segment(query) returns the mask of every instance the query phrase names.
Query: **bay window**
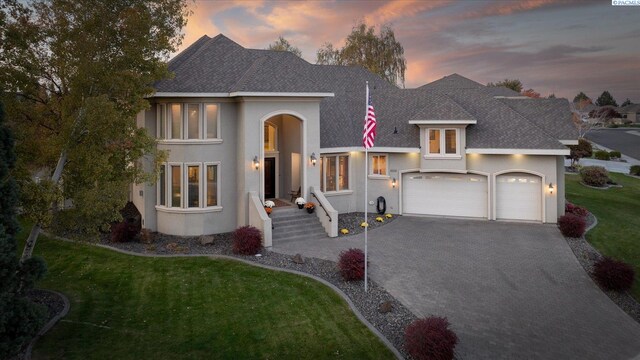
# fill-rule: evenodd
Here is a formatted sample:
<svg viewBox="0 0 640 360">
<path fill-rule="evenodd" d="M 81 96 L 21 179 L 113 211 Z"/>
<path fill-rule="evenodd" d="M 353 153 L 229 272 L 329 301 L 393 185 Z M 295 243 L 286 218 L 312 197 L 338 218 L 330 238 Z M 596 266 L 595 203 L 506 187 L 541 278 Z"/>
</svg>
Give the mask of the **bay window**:
<svg viewBox="0 0 640 360">
<path fill-rule="evenodd" d="M 181 104 L 171 104 L 170 109 L 171 121 L 171 125 L 170 129 L 172 134 L 170 135 L 171 139 L 182 139 L 182 108 Z"/>
<path fill-rule="evenodd" d="M 187 107 L 187 135 L 188 139 L 199 139 L 199 135 L 200 109 L 200 104 L 188 104 Z"/>
<path fill-rule="evenodd" d="M 187 210 L 207 209 L 220 210 L 220 179 L 219 162 L 213 162 L 211 163 L 177 163 L 161 164 L 158 182 L 158 198 L 157 205 L 162 208 L 175 208 Z"/>
</svg>

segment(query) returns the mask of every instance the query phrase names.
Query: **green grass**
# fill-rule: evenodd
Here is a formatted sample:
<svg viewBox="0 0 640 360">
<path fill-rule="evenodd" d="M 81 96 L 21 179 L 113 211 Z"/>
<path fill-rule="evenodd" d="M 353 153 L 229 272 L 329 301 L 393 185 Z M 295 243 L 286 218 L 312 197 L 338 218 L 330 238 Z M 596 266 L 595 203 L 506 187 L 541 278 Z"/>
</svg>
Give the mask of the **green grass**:
<svg viewBox="0 0 640 360">
<path fill-rule="evenodd" d="M 640 301 L 640 180 L 620 174 L 611 173 L 610 177 L 619 184 L 623 185 L 623 188 L 613 188 L 606 190 L 591 189 L 579 184 L 579 176 L 571 175 L 566 175 L 566 197 L 571 202 L 585 207 L 598 218 L 598 225 L 587 234 L 586 239 L 603 254 L 630 263 L 635 267 L 636 275 L 634 284 L 631 293 L 636 299 Z"/>
<path fill-rule="evenodd" d="M 305 277 L 260 269 L 233 261 L 198 258 L 144 258 L 124 255 L 87 245 L 62 242 L 41 237 L 36 248 L 36 255 L 44 257 L 48 264 L 49 273 L 38 286 L 61 291 L 70 298 L 71 312 L 36 344 L 34 359 L 199 359 L 281 359 L 315 358 L 374 359 L 393 358 L 392 354 L 355 316 L 344 301 L 326 286 Z"/>
</svg>

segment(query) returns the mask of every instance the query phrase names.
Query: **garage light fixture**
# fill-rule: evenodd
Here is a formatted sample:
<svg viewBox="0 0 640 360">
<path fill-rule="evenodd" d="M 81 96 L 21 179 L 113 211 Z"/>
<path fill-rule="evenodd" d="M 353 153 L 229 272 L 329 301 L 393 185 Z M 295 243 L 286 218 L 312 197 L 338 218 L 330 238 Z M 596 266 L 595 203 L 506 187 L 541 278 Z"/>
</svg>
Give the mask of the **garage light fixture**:
<svg viewBox="0 0 640 360">
<path fill-rule="evenodd" d="M 553 183 L 550 183 L 549 186 L 549 190 L 550 194 L 553 194 L 554 188 Z"/>
<path fill-rule="evenodd" d="M 315 153 L 313 152 L 310 157 L 310 160 L 313 166 L 317 165 L 316 164 L 317 160 Z"/>
<path fill-rule="evenodd" d="M 258 171 L 260 163 L 259 162 L 257 154 L 256 157 L 255 155 L 253 161 L 253 165 L 256 171 L 257 169 Z"/>
<path fill-rule="evenodd" d="M 392 187 L 395 188 L 397 183 L 396 182 L 396 178 L 392 178 Z"/>
</svg>

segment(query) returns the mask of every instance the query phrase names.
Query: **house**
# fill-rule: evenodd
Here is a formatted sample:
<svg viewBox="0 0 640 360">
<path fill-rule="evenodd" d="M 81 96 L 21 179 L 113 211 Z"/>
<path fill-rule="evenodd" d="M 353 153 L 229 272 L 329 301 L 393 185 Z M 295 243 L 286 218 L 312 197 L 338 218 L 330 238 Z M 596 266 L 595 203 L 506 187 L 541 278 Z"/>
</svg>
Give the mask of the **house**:
<svg viewBox="0 0 640 360">
<path fill-rule="evenodd" d="M 626 124 L 628 122 L 632 123 L 636 123 L 640 122 L 640 104 L 630 104 L 623 107 L 618 108 L 618 112 L 623 116 L 623 120 Z"/>
<path fill-rule="evenodd" d="M 290 193 L 300 190 L 302 197 L 319 205 L 316 214 L 329 236 L 337 236 L 337 214 L 365 210 L 364 183 L 368 176 L 368 211 L 375 212 L 377 198 L 385 197 L 387 212 L 406 215 L 424 215 L 554 223 L 564 212 L 564 156 L 570 154 L 566 145 L 577 144 L 577 133 L 572 123 L 569 102 L 564 99 L 531 99 L 512 92 L 487 87 L 455 73 L 416 89 L 400 89 L 361 67 L 314 65 L 288 52 L 247 49 L 222 35 L 211 38 L 204 36 L 171 60 L 168 65 L 175 77 L 155 83 L 155 93 L 149 99 L 152 107 L 137 116 L 138 125 L 158 137 L 157 148 L 168 152 L 156 184 L 133 185 L 132 200 L 141 212 L 144 227 L 167 234 L 194 235 L 228 232 L 249 223 L 264 231 L 266 247 L 271 245 L 271 223 L 262 206 L 264 199 L 275 198 L 289 200 Z M 365 84 L 367 80 L 378 121 L 376 141 L 366 160 L 361 141 L 365 109 Z M 364 175 L 365 161 L 369 161 L 369 173 Z"/>
</svg>

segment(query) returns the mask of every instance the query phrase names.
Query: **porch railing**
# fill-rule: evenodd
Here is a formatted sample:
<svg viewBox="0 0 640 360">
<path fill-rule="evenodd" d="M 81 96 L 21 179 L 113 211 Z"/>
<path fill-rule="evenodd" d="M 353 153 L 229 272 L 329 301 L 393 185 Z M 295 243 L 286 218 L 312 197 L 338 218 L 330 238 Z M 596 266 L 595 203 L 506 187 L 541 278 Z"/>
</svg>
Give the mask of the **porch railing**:
<svg viewBox="0 0 640 360">
<path fill-rule="evenodd" d="M 315 187 L 311 187 L 311 194 L 317 201 L 319 205 L 324 211 L 317 211 L 315 212 L 325 230 L 330 237 L 338 237 L 338 211 L 334 209 L 330 203 L 319 189 Z"/>
<path fill-rule="evenodd" d="M 272 221 L 267 214 L 257 192 L 253 191 L 248 193 L 249 225 L 254 226 L 263 232 L 263 247 L 272 247 Z"/>
</svg>

